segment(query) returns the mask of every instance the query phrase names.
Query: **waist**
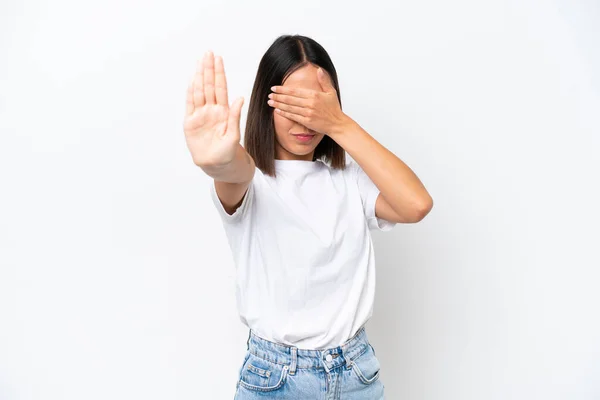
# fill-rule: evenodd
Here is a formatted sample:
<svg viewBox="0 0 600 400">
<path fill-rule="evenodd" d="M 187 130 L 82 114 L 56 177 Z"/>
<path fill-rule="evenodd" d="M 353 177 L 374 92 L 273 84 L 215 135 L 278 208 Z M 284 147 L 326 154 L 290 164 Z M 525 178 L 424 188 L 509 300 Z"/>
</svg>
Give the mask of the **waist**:
<svg viewBox="0 0 600 400">
<path fill-rule="evenodd" d="M 256 356 L 272 362 L 284 365 L 293 365 L 297 368 L 312 369 L 326 369 L 330 370 L 343 365 L 348 364 L 367 350 L 370 345 L 364 325 L 355 334 L 354 336 L 339 346 L 316 350 L 306 349 L 299 348 L 285 344 L 273 342 L 257 335 L 254 331 L 250 330 L 248 341 L 248 351 Z"/>
</svg>

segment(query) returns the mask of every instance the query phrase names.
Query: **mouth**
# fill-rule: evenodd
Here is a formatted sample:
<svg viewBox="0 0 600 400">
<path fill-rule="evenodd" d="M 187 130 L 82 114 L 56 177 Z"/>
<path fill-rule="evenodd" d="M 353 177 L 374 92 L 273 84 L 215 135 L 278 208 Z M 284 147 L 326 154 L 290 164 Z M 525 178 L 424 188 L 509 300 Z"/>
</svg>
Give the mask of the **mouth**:
<svg viewBox="0 0 600 400">
<path fill-rule="evenodd" d="M 293 133 L 292 135 L 299 141 L 303 142 L 307 142 L 313 139 L 315 135 L 316 134 L 300 133 Z"/>
</svg>

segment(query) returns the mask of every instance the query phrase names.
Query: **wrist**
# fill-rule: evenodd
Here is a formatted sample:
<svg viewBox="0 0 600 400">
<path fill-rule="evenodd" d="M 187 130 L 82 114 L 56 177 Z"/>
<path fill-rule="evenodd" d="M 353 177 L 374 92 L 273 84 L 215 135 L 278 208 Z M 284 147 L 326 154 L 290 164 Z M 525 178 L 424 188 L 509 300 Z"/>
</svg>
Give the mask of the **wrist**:
<svg viewBox="0 0 600 400">
<path fill-rule="evenodd" d="M 357 124 L 354 120 L 348 116 L 344 114 L 344 116 L 339 123 L 335 124 L 327 134 L 335 140 L 335 136 L 339 136 L 352 130 Z"/>
</svg>

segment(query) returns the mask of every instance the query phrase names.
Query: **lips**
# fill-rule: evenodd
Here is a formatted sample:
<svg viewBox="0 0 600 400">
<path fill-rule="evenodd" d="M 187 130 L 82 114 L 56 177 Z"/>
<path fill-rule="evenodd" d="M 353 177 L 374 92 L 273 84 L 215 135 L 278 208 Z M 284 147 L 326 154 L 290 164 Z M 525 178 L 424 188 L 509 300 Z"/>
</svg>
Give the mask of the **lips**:
<svg viewBox="0 0 600 400">
<path fill-rule="evenodd" d="M 315 136 L 315 134 L 299 133 L 296 133 L 292 134 L 298 142 L 305 143 L 310 143 Z"/>
</svg>

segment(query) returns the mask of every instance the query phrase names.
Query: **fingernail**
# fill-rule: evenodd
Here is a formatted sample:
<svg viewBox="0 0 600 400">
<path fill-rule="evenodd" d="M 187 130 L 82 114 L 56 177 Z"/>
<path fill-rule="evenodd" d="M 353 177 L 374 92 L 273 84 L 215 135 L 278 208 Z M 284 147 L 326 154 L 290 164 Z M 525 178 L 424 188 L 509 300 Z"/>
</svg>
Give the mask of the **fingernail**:
<svg viewBox="0 0 600 400">
<path fill-rule="evenodd" d="M 274 86 L 272 86 L 271 89 L 273 92 L 276 92 L 276 87 Z"/>
</svg>

